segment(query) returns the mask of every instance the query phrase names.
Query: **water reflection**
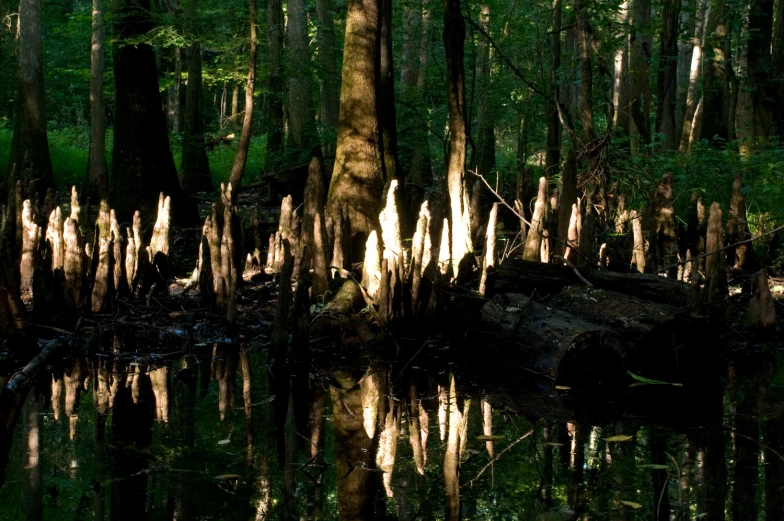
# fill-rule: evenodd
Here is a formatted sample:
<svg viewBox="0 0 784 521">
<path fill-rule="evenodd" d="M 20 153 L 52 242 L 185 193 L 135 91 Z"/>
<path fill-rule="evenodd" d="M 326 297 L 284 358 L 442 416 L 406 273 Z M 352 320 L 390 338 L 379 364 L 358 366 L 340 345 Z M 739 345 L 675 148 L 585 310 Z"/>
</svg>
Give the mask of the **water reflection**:
<svg viewBox="0 0 784 521">
<path fill-rule="evenodd" d="M 566 389 L 552 396 L 537 395 L 524 383 L 530 376 L 491 360 L 453 360 L 435 343 L 418 352 L 405 349 L 390 357 L 345 349 L 330 353 L 307 349 L 279 360 L 265 347 L 225 343 L 138 350 L 129 355 L 123 337 L 114 335 L 94 357 L 61 359 L 39 377 L 25 398 L 6 391 L 1 398 L 5 426 L 17 415 L 4 486 L 0 491 L 0 520 L 144 520 L 399 519 L 666 520 L 781 519 L 784 478 L 784 447 L 781 375 L 775 373 L 776 353 L 744 351 L 709 365 L 713 374 L 700 377 L 700 388 L 653 384 L 633 386 L 611 400 L 612 418 L 575 413 Z"/>
</svg>

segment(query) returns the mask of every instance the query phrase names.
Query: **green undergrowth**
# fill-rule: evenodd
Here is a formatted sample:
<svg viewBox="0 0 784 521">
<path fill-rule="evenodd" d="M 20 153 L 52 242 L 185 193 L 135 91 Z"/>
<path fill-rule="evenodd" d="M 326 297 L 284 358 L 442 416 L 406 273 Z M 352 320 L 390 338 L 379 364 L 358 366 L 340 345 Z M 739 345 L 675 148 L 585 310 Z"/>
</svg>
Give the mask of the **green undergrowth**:
<svg viewBox="0 0 784 521">
<path fill-rule="evenodd" d="M 89 141 L 89 128 L 63 128 L 49 131 L 48 135 L 51 160 L 56 187 L 80 186 L 83 182 L 87 171 Z M 236 151 L 237 138 L 233 143 L 219 145 L 207 151 L 214 184 L 216 191 L 220 184 L 228 182 Z M 259 180 L 266 156 L 266 136 L 252 137 L 243 183 L 248 184 Z M 0 166 L 5 172 L 8 162 L 13 132 L 11 128 L 0 126 Z M 171 142 L 175 164 L 179 168 L 181 157 L 180 139 L 172 135 Z M 111 173 L 112 129 L 107 130 L 106 140 L 108 165 Z"/>
</svg>

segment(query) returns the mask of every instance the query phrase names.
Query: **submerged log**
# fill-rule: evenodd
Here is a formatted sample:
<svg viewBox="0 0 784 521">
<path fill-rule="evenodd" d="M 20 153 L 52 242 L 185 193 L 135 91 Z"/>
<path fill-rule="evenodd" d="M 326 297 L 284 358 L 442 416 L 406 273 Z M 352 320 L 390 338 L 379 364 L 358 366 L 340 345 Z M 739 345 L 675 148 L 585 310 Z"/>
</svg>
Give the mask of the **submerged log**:
<svg viewBox="0 0 784 521">
<path fill-rule="evenodd" d="M 567 286 L 585 284 L 575 272 L 567 267 L 515 259 L 508 259 L 501 264 L 493 289 L 488 289 L 489 296 L 500 292 L 521 293 L 531 296 L 535 291 L 538 296 L 547 296 L 558 292 Z M 596 287 L 617 292 L 636 296 L 643 299 L 680 306 L 688 303 L 689 285 L 682 282 L 653 275 L 630 273 L 619 273 L 602 270 L 597 270 L 586 267 L 578 270 L 583 277 Z"/>
</svg>

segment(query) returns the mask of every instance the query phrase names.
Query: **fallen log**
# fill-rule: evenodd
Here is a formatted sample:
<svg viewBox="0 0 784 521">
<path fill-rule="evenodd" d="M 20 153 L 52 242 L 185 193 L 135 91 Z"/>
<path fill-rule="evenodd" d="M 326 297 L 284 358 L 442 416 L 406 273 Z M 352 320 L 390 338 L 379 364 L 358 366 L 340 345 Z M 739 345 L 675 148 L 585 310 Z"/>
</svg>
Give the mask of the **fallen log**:
<svg viewBox="0 0 784 521">
<path fill-rule="evenodd" d="M 572 390 L 594 395 L 618 394 L 625 380 L 625 371 L 622 361 L 623 348 L 620 340 L 611 330 L 584 320 L 564 311 L 553 309 L 522 294 L 504 293 L 495 296 L 481 308 L 479 323 L 474 327 L 475 340 L 482 339 L 480 344 L 503 352 L 504 360 L 518 364 L 534 375 L 534 381 L 538 391 L 552 395 L 557 390 Z"/>
<path fill-rule="evenodd" d="M 500 266 L 493 287 L 488 289 L 488 295 L 503 293 L 519 293 L 544 297 L 560 292 L 564 287 L 584 284 L 575 271 L 565 266 L 514 259 L 507 259 Z M 679 281 L 658 276 L 635 273 L 620 273 L 586 267 L 578 268 L 579 273 L 592 284 L 598 288 L 635 296 L 642 299 L 684 307 L 688 302 L 689 285 Z"/>
</svg>

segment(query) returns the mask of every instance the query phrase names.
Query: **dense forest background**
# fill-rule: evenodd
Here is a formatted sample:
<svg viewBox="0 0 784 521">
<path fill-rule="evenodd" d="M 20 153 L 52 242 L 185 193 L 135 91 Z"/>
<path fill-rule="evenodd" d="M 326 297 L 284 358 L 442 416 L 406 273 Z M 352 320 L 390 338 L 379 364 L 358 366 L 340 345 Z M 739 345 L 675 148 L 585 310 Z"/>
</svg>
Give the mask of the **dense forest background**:
<svg viewBox="0 0 784 521">
<path fill-rule="evenodd" d="M 695 188 L 707 200 L 728 205 L 734 175 L 742 171 L 752 231 L 769 229 L 782 220 L 782 152 L 778 140 L 784 72 L 784 25 L 780 3 L 731 1 L 546 3 L 521 0 L 512 3 L 470 2 L 463 5 L 466 33 L 464 62 L 468 129 L 468 169 L 499 180 L 503 193 L 513 200 L 518 176 L 529 186 L 544 172 L 556 188 L 570 150 L 577 152 L 580 187 L 598 173 L 622 187 L 632 207 L 643 207 L 651 189 L 666 172 L 674 174 L 678 205 L 687 205 Z M 249 38 L 246 2 L 152 2 L 149 30 L 125 39 L 112 24 L 123 16 L 107 7 L 103 22 L 106 32 L 102 88 L 105 105 L 107 163 L 112 181 L 113 124 L 115 119 L 115 52 L 123 46 L 145 43 L 154 47 L 159 86 L 177 169 L 182 170 L 188 76 L 193 52 L 201 53 L 201 115 L 213 188 L 228 180 L 242 124 L 248 66 Z M 334 155 L 347 5 L 327 1 L 268 4 L 258 9 L 259 46 L 252 135 L 245 183 L 254 183 L 270 172 L 284 178 L 309 159 L 315 143 L 328 157 Z M 409 184 L 425 188 L 445 174 L 449 143 L 442 3 L 428 1 L 396 2 L 391 8 L 393 73 L 400 169 L 409 176 Z M 52 169 L 57 187 L 85 184 L 90 137 L 90 49 L 93 3 L 45 1 L 40 4 L 46 114 Z M 17 93 L 17 5 L 3 7 L 1 100 L 0 163 L 8 166 Z M 586 144 L 597 139 L 596 155 L 589 159 Z"/>
</svg>

